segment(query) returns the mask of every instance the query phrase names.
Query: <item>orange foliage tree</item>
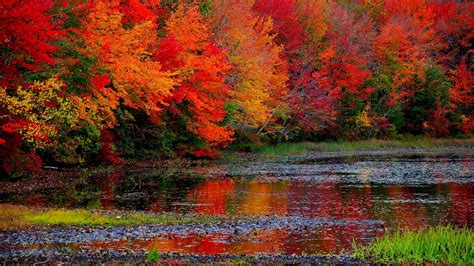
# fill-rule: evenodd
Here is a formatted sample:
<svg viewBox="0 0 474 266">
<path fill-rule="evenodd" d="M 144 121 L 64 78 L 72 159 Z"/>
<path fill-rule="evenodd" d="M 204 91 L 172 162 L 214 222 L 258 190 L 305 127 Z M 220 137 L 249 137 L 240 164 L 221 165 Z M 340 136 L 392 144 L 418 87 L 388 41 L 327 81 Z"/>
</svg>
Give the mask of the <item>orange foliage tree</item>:
<svg viewBox="0 0 474 266">
<path fill-rule="evenodd" d="M 164 100 L 171 95 L 171 91 L 175 83 L 170 73 L 163 71 L 159 62 L 153 60 L 152 51 L 157 45 L 155 26 L 151 20 L 142 22 L 125 29 L 122 21 L 123 15 L 119 10 L 118 1 L 110 3 L 97 2 L 87 18 L 88 22 L 84 29 L 84 34 L 87 47 L 86 51 L 95 55 L 99 59 L 98 66 L 110 71 L 112 88 L 99 88 L 95 91 L 97 98 L 106 101 L 108 106 L 115 108 L 120 99 L 126 107 L 142 110 L 152 117 L 159 117 L 162 108 L 168 104 Z M 107 121 L 115 121 L 115 117 L 107 117 Z"/>
<path fill-rule="evenodd" d="M 213 156 L 217 154 L 214 148 L 225 145 L 232 140 L 233 131 L 221 124 L 226 114 L 224 108 L 228 95 L 229 87 L 225 82 L 225 77 L 230 68 L 225 52 L 216 45 L 212 38 L 208 23 L 204 20 L 197 7 L 186 7 L 181 4 L 166 23 L 166 32 L 167 36 L 159 45 L 156 58 L 170 71 L 176 72 L 177 86 L 168 98 L 170 105 L 169 110 L 177 117 L 184 119 L 187 130 L 199 139 L 203 143 L 194 152 L 196 156 Z"/>
<path fill-rule="evenodd" d="M 250 1 L 233 1 L 215 1 L 213 7 L 214 22 L 218 40 L 227 48 L 232 69 L 228 74 L 229 83 L 232 87 L 230 94 L 229 104 L 230 117 L 234 117 L 230 122 L 241 128 L 263 128 L 277 113 L 284 114 L 286 107 L 284 100 L 287 93 L 287 64 L 281 55 L 282 47 L 274 44 L 272 30 L 273 24 L 271 18 L 260 20 L 252 13 Z"/>
</svg>

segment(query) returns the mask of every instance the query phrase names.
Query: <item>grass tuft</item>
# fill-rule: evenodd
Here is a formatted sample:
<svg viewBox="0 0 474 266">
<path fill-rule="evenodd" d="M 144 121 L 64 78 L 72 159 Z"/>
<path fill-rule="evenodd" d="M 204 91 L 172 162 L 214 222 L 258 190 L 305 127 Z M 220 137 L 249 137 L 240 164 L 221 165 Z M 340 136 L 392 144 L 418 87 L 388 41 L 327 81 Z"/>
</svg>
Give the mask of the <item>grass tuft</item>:
<svg viewBox="0 0 474 266">
<path fill-rule="evenodd" d="M 161 254 L 159 252 L 157 247 L 156 246 L 148 253 L 147 257 L 147 261 L 150 262 L 156 262 L 160 260 L 161 256 Z"/>
<path fill-rule="evenodd" d="M 404 231 L 406 232 L 397 231 L 382 238 L 378 239 L 372 244 L 366 247 L 360 246 L 355 246 L 354 257 L 359 258 L 374 258 L 377 262 L 402 263 L 408 263 L 406 262 L 417 263 L 426 262 L 474 265 L 474 230 L 466 228 L 462 229 L 456 228 L 452 226 L 440 226 L 416 232 L 414 231 Z"/>
</svg>

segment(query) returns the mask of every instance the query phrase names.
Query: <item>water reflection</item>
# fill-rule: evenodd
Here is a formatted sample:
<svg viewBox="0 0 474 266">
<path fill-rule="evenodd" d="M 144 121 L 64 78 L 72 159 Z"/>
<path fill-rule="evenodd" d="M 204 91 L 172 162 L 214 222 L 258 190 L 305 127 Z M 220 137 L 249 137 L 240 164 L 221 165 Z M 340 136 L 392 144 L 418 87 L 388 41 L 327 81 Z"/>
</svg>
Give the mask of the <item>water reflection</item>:
<svg viewBox="0 0 474 266">
<path fill-rule="evenodd" d="M 458 184 L 452 183 L 454 184 L 449 184 L 449 191 L 452 193 L 449 193 L 450 202 L 451 204 L 448 212 L 449 214 L 449 219 L 458 224 L 466 224 L 472 227 L 474 223 L 474 185 L 470 185 Z"/>
<path fill-rule="evenodd" d="M 195 203 L 195 208 L 194 212 L 198 213 L 207 214 L 227 214 L 227 198 L 232 197 L 232 195 L 235 191 L 235 182 L 230 179 L 226 179 L 219 181 L 210 181 L 204 182 L 198 185 L 192 190 L 188 194 L 187 200 Z"/>
<path fill-rule="evenodd" d="M 410 187 L 405 187 L 397 185 L 383 186 L 372 186 L 368 184 L 361 186 L 348 186 L 334 182 L 288 182 L 284 181 L 266 182 L 260 182 L 256 180 L 247 181 L 235 181 L 230 179 L 206 181 L 189 192 L 186 200 L 197 204 L 187 211 L 196 213 L 215 214 L 264 215 L 287 215 L 309 217 L 361 220 L 382 220 L 390 227 L 417 228 L 444 223 L 453 223 L 461 226 L 465 225 L 474 226 L 473 206 L 474 202 L 474 184 L 444 184 Z"/>
<path fill-rule="evenodd" d="M 100 190 L 100 203 L 101 208 L 107 210 L 111 210 L 116 209 L 116 206 L 114 196 L 115 190 L 120 180 L 124 175 L 124 171 L 116 171 L 111 174 L 107 175 L 99 184 Z"/>
<path fill-rule="evenodd" d="M 472 175 L 473 161 L 469 159 L 449 160 L 444 158 L 428 159 L 420 158 L 416 160 L 397 159 L 378 161 L 333 162 L 324 164 L 271 164 L 257 163 L 247 166 L 220 165 L 188 170 L 188 175 L 167 171 L 156 171 L 152 173 L 130 173 L 122 171 L 113 172 L 68 189 L 49 190 L 27 195 L 0 195 L 3 202 L 28 204 L 34 206 L 98 208 L 110 210 L 142 210 L 158 213 L 167 212 L 249 216 L 288 216 L 332 220 L 357 221 L 383 221 L 383 227 L 368 223 L 347 223 L 343 225 L 325 226 L 299 231 L 287 231 L 283 228 L 272 228 L 253 232 L 247 235 L 228 235 L 220 233 L 205 235 L 187 234 L 165 235 L 146 240 L 139 239 L 104 243 L 88 243 L 96 248 L 133 249 L 150 249 L 156 246 L 162 252 L 200 253 L 205 254 L 232 253 L 253 254 L 278 252 L 287 254 L 316 253 L 332 253 L 351 248 L 353 240 L 364 243 L 371 241 L 374 237 L 396 228 L 414 229 L 441 224 L 451 223 L 460 226 L 474 227 L 474 184 Z"/>
<path fill-rule="evenodd" d="M 174 252 L 185 254 L 248 254 L 246 255 L 277 253 L 290 254 L 329 254 L 351 249 L 353 244 L 353 238 L 359 243 L 366 243 L 375 237 L 381 235 L 380 231 L 374 230 L 367 226 L 363 226 L 360 228 L 353 228 L 342 226 L 326 226 L 313 230 L 296 231 L 290 232 L 283 229 L 263 229 L 257 230 L 248 234 L 235 236 L 235 235 L 222 233 L 202 234 L 165 234 L 149 239 L 120 240 L 103 242 L 95 242 L 83 244 L 76 244 L 72 248 L 83 249 L 106 250 L 110 249 L 121 250 L 151 250 L 156 248 L 161 252 L 169 253 Z"/>
<path fill-rule="evenodd" d="M 294 216 L 336 219 L 369 220 L 383 220 L 388 228 L 419 228 L 430 225 L 452 223 L 457 225 L 474 227 L 474 183 L 441 183 L 417 185 L 379 184 L 365 180 L 358 183 L 347 183 L 336 180 L 283 180 L 276 178 L 240 178 L 221 176 L 218 180 L 189 177 L 185 178 L 175 177 L 165 179 L 154 176 L 145 177 L 138 179 L 122 171 L 117 171 L 97 178 L 88 183 L 64 190 L 51 190 L 22 195 L 1 195 L 4 202 L 27 204 L 31 206 L 46 207 L 100 208 L 110 210 L 142 210 L 158 213 L 167 212 L 258 216 L 265 215 Z M 470 172 L 471 164 L 463 162 L 464 173 Z M 365 169 L 364 173 L 368 173 L 371 169 Z"/>
<path fill-rule="evenodd" d="M 359 184 L 347 184 L 333 180 L 325 181 L 271 180 L 223 178 L 218 180 L 149 180 L 144 180 L 141 185 L 128 183 L 126 174 L 119 171 L 103 177 L 90 184 L 63 190 L 42 192 L 24 195 L 1 195 L 5 202 L 26 204 L 38 207 L 64 207 L 99 208 L 109 210 L 143 210 L 158 213 L 167 212 L 258 216 L 263 215 L 297 216 L 336 219 L 371 220 L 383 220 L 388 228 L 419 228 L 429 225 L 451 223 L 461 226 L 474 226 L 474 183 L 447 183 L 416 185 L 380 185 L 367 182 Z"/>
</svg>

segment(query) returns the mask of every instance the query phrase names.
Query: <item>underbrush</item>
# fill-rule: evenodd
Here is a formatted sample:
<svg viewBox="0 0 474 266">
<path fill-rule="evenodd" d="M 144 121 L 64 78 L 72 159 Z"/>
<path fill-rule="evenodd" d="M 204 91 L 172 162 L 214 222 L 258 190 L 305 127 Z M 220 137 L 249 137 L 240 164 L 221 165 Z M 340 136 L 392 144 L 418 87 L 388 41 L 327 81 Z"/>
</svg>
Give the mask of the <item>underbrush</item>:
<svg viewBox="0 0 474 266">
<path fill-rule="evenodd" d="M 464 139 L 441 139 L 421 137 L 405 136 L 399 139 L 393 140 L 388 140 L 374 139 L 359 141 L 343 141 L 321 142 L 308 142 L 286 143 L 281 143 L 274 145 L 267 144 L 257 145 L 248 145 L 247 151 L 259 154 L 265 156 L 285 155 L 302 153 L 310 151 L 319 151 L 323 152 L 338 151 L 350 151 L 385 148 L 424 148 L 447 147 L 474 147 L 474 138 Z"/>
</svg>

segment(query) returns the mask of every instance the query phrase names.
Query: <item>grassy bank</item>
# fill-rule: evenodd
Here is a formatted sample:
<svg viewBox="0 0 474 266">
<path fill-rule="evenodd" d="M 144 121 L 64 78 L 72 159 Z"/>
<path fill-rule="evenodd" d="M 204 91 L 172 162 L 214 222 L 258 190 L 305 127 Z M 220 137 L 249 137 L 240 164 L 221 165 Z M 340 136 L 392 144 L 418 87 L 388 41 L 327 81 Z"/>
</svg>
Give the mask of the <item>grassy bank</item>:
<svg viewBox="0 0 474 266">
<path fill-rule="evenodd" d="M 474 147 L 474 138 L 462 139 L 440 139 L 421 137 L 404 137 L 396 140 L 383 140 L 375 139 L 359 141 L 345 141 L 323 142 L 310 142 L 288 143 L 282 143 L 275 145 L 269 145 L 265 144 L 259 145 L 251 145 L 247 147 L 247 150 L 264 156 L 296 154 L 311 151 L 320 151 L 324 152 L 335 151 L 350 151 L 385 148 L 424 148 L 447 147 Z"/>
<path fill-rule="evenodd" d="M 172 214 L 160 215 L 156 215 L 144 213 L 128 213 L 106 214 L 97 213 L 87 210 L 42 209 L 36 209 L 23 206 L 4 204 L 0 204 L 0 230 L 6 230 L 19 229 L 36 225 L 51 226 L 55 225 L 74 226 L 117 226 L 147 224 L 167 224 L 190 223 L 208 223 L 222 219 L 223 217 L 202 215 L 196 216 L 183 216 Z"/>
<path fill-rule="evenodd" d="M 372 258 L 378 262 L 401 263 L 406 263 L 437 262 L 453 264 L 465 264 L 470 265 L 474 264 L 474 230 L 470 229 L 460 229 L 450 226 L 430 228 L 423 231 L 415 232 L 411 231 L 403 232 L 398 231 L 376 240 L 373 244 L 367 247 L 355 247 L 354 256 L 358 258 Z"/>
</svg>

